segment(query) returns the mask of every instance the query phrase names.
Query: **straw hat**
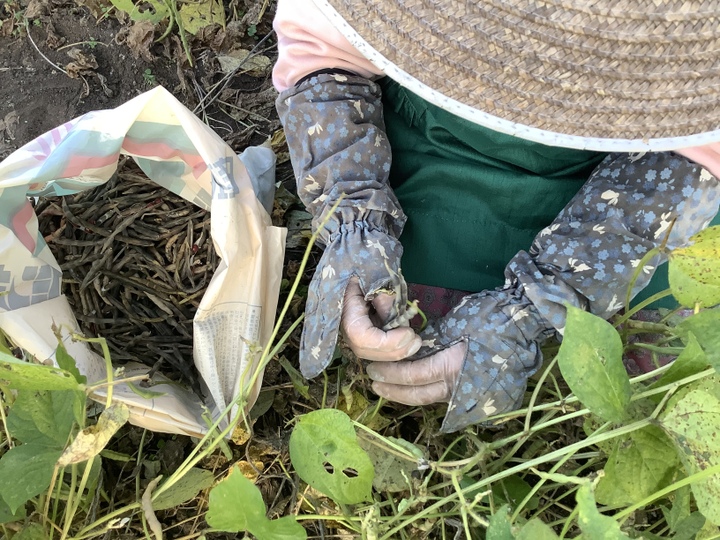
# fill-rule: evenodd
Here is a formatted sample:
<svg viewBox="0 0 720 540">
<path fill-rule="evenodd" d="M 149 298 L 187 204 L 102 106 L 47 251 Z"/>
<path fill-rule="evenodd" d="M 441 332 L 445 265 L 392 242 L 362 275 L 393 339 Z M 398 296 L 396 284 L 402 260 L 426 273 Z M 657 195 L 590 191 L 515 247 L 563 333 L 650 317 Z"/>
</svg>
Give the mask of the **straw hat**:
<svg viewBox="0 0 720 540">
<path fill-rule="evenodd" d="M 660 150 L 700 145 L 720 141 L 720 0 L 313 0 L 332 22 L 370 61 L 404 86 L 440 107 L 487 127 L 547 144 L 602 150 Z"/>
</svg>

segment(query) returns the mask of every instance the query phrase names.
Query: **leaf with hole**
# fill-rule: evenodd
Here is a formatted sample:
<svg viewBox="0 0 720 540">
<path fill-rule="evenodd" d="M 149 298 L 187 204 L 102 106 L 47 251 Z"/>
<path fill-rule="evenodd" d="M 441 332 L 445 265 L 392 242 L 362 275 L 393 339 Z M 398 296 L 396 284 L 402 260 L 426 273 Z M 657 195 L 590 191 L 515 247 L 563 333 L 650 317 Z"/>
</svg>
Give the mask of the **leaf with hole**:
<svg viewBox="0 0 720 540">
<path fill-rule="evenodd" d="M 270 521 L 266 516 L 266 508 L 259 489 L 243 475 L 239 468 L 234 467 L 227 476 L 210 491 L 208 511 L 206 515 L 206 520 L 211 527 L 224 531 L 233 532 L 248 531 L 259 540 L 304 540 L 307 536 L 305 529 L 291 515 Z"/>
<path fill-rule="evenodd" d="M 576 497 L 578 512 L 578 524 L 582 532 L 582 540 L 631 540 L 628 536 L 621 531 L 619 523 L 611 517 L 603 515 L 598 511 L 590 484 L 588 483 L 577 490 Z"/>
<path fill-rule="evenodd" d="M 595 494 L 597 501 L 604 505 L 619 506 L 627 506 L 645 498 L 670 484 L 680 464 L 673 442 L 661 429 L 655 426 L 648 426 L 615 440 L 613 449 L 604 468 L 605 474 L 598 483 Z"/>
<path fill-rule="evenodd" d="M 73 375 L 68 371 L 55 367 L 35 364 L 17 359 L 11 355 L 0 352 L 0 385 L 7 384 L 13 389 L 20 390 L 26 389 L 31 390 L 83 390 L 84 386 L 78 383 Z"/>
<path fill-rule="evenodd" d="M 160 494 L 152 503 L 153 509 L 158 511 L 177 507 L 182 504 L 195 498 L 201 490 L 209 488 L 214 483 L 214 474 L 210 471 L 198 468 L 190 468 L 178 481 L 165 491 Z"/>
<path fill-rule="evenodd" d="M 720 434 L 717 429 L 720 424 L 720 401 L 716 396 L 702 390 L 693 390 L 687 394 L 664 413 L 661 418 L 661 425 L 674 440 L 680 452 L 680 457 L 688 473 L 693 474 L 720 464 Z M 720 524 L 720 473 L 694 482 L 691 486 L 698 508 L 706 518 L 716 525 Z"/>
<path fill-rule="evenodd" d="M 312 487 L 327 495 L 337 502 L 344 504 L 354 504 L 370 500 L 374 474 L 373 465 L 365 451 L 359 446 L 354 427 L 350 418 L 344 412 L 334 409 L 322 409 L 301 416 L 291 434 L 289 446 L 291 460 L 299 476 Z"/>
<path fill-rule="evenodd" d="M 182 26 L 183 30 L 191 34 L 195 35 L 203 28 L 211 24 L 225 25 L 225 14 L 223 6 L 218 0 L 206 0 L 202 2 L 193 2 L 183 3 L 179 11 L 179 22 Z"/>
<path fill-rule="evenodd" d="M 148 21 L 153 24 L 157 24 L 162 21 L 170 17 L 170 12 L 166 4 L 161 0 L 147 0 L 135 3 L 133 0 L 109 0 L 115 8 L 129 15 L 131 19 L 136 22 L 141 21 Z"/>
<path fill-rule="evenodd" d="M 628 375 L 622 360 L 623 345 L 619 335 L 613 326 L 603 319 L 572 306 L 567 306 L 567 319 L 563 342 L 558 353 L 558 363 L 561 373 L 572 391 L 589 410 L 606 421 L 619 422 L 625 418 L 627 407 L 630 401 L 631 389 Z"/>
</svg>

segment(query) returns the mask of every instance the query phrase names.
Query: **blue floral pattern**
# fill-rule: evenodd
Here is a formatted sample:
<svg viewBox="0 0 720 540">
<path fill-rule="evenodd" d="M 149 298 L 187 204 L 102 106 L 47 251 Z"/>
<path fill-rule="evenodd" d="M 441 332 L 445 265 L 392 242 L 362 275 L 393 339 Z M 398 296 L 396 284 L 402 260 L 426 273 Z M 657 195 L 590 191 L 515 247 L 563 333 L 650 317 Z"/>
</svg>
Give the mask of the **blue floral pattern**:
<svg viewBox="0 0 720 540">
<path fill-rule="evenodd" d="M 584 186 L 550 225 L 538 234 L 528 252 L 521 251 L 507 264 L 505 287 L 470 295 L 423 333 L 423 347 L 415 358 L 428 356 L 461 341 L 468 343 L 466 357 L 441 430 L 450 433 L 520 405 L 528 378 L 542 365 L 541 345 L 549 336 L 563 334 L 567 303 L 608 319 L 624 306 L 625 292 L 644 255 L 663 242 L 671 249 L 686 243 L 689 237 L 703 229 L 719 211 L 720 191 L 718 179 L 700 166 L 673 152 L 611 154 L 598 166 Z M 306 376 L 315 376 L 329 364 L 337 340 L 344 290 L 351 276 L 356 275 L 368 300 L 383 288 L 396 291 L 396 313 L 401 313 L 406 304 L 406 287 L 400 270 L 401 244 L 397 241 L 406 219 L 387 181 L 392 152 L 385 136 L 379 87 L 369 80 L 347 74 L 324 74 L 313 76 L 278 96 L 277 106 L 284 125 L 301 199 L 314 216 L 313 225 L 326 247 L 310 288 L 300 355 L 301 369 Z M 643 264 L 633 294 L 645 287 L 664 256 L 658 256 Z M 329 216 L 328 212 L 340 200 L 339 207 Z"/>
<path fill-rule="evenodd" d="M 706 170 L 678 154 L 666 152 L 641 154 L 611 154 L 598 166 L 584 186 L 552 223 L 538 234 L 528 252 L 520 252 L 510 262 L 505 270 L 506 284 L 502 289 L 470 295 L 424 333 L 424 346 L 416 357 L 427 356 L 462 340 L 468 342 L 468 350 L 460 377 L 456 386 L 441 430 L 451 432 L 484 420 L 487 416 L 511 410 L 519 405 L 523 397 L 527 380 L 542 364 L 540 345 L 554 333 L 561 337 L 564 329 L 567 303 L 607 319 L 624 307 L 627 288 L 644 255 L 664 241 L 669 249 L 685 244 L 689 237 L 706 227 L 717 213 L 720 202 L 720 182 Z M 658 256 L 645 264 L 635 284 L 634 295 L 646 286 L 664 256 Z M 656 178 L 666 179 L 661 188 Z"/>
<path fill-rule="evenodd" d="M 404 313 L 407 303 L 407 288 L 400 270 L 402 247 L 397 239 L 407 219 L 388 183 L 391 159 L 390 147 L 384 132 L 380 87 L 366 79 L 338 73 L 313 76 L 280 94 L 277 100 L 277 108 L 284 127 L 296 178 L 299 196 L 313 216 L 313 227 L 325 249 L 309 288 L 305 322 L 300 350 L 300 367 L 305 376 L 314 377 L 324 370 L 331 361 L 337 340 L 345 290 L 350 279 L 357 276 L 366 299 L 371 300 L 379 291 L 395 293 L 395 306 L 391 319 Z"/>
</svg>

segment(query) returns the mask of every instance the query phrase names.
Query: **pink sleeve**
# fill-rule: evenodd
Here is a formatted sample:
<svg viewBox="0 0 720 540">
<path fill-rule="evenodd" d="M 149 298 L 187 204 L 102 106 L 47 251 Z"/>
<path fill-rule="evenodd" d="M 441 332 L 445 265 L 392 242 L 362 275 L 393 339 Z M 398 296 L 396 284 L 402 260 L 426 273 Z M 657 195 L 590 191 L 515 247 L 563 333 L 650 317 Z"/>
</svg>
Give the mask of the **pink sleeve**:
<svg viewBox="0 0 720 540">
<path fill-rule="evenodd" d="M 273 82 L 276 89 L 281 92 L 294 85 L 305 76 L 316 71 L 329 68 L 339 68 L 369 78 L 383 74 L 353 47 L 330 22 L 311 0 L 279 0 L 273 25 L 278 37 L 279 58 L 273 69 Z"/>
<path fill-rule="evenodd" d="M 685 148 L 674 151 L 701 165 L 720 180 L 720 142 L 698 147 Z"/>
</svg>

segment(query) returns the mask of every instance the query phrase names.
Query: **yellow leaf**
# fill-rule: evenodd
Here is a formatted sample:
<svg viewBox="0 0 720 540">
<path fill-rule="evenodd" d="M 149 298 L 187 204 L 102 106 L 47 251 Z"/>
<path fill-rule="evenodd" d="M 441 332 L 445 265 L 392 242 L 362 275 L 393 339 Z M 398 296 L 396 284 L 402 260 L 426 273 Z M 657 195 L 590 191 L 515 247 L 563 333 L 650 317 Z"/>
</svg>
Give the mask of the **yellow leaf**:
<svg viewBox="0 0 720 540">
<path fill-rule="evenodd" d="M 233 443 L 239 446 L 243 445 L 249 440 L 251 436 L 251 432 L 245 429 L 241 423 L 237 423 L 239 424 L 235 427 L 231 436 L 231 439 Z"/>
<path fill-rule="evenodd" d="M 250 51 L 243 49 L 231 50 L 228 54 L 218 55 L 217 57 L 221 70 L 227 74 L 239 69 L 239 73 L 248 73 L 254 76 L 264 76 L 270 69 L 272 65 L 272 61 L 267 56 L 255 54 L 249 57 Z"/>
<path fill-rule="evenodd" d="M 73 442 L 66 449 L 58 460 L 58 467 L 64 467 L 70 464 L 81 463 L 90 459 L 101 452 L 115 433 L 126 423 L 129 417 L 129 409 L 124 403 L 115 403 L 103 411 L 95 425 L 84 429 L 78 434 Z"/>
<path fill-rule="evenodd" d="M 216 0 L 200 0 L 196 2 L 184 3 L 178 14 L 183 30 L 193 35 L 203 28 L 211 24 L 216 23 L 225 26 L 225 20 L 223 6 Z"/>
<path fill-rule="evenodd" d="M 235 463 L 235 466 L 237 466 L 245 477 L 249 480 L 254 483 L 256 482 L 259 475 L 264 470 L 264 466 L 263 462 L 259 461 L 253 461 L 252 463 L 242 460 Z"/>
</svg>

